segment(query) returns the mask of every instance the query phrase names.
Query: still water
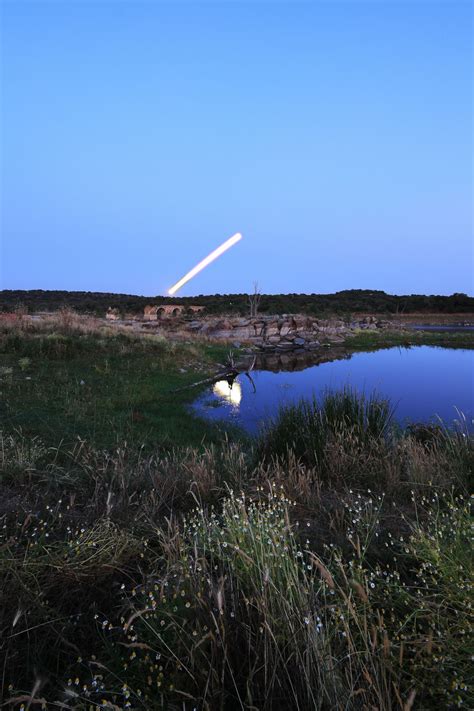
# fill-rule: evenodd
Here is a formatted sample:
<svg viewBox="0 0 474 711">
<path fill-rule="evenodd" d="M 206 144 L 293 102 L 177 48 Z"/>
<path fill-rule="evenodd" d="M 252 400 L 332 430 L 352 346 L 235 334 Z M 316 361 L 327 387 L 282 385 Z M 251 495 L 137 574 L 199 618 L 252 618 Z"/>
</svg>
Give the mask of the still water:
<svg viewBox="0 0 474 711">
<path fill-rule="evenodd" d="M 257 366 L 252 375 L 256 388 L 256 393 L 246 375 L 240 375 L 231 389 L 226 381 L 219 382 L 196 400 L 192 407 L 199 416 L 240 426 L 250 433 L 256 434 L 264 423 L 276 415 L 281 406 L 297 402 L 304 398 L 321 397 L 327 389 L 337 390 L 347 386 L 370 395 L 373 391 L 390 400 L 395 409 L 395 418 L 402 426 L 412 422 L 430 422 L 440 418 L 449 426 L 459 417 L 457 410 L 463 412 L 472 431 L 474 414 L 474 350 L 418 346 L 409 348 L 392 348 L 370 352 L 340 353 L 337 360 L 309 365 L 306 361 L 299 370 L 273 372 L 264 364 Z"/>
</svg>

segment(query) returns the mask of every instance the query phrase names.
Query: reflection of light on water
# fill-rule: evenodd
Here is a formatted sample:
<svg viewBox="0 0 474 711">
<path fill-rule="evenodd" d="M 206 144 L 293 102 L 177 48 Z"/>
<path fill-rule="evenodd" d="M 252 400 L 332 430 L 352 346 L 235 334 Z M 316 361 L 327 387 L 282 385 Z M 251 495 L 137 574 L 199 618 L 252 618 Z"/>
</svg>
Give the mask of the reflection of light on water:
<svg viewBox="0 0 474 711">
<path fill-rule="evenodd" d="M 228 402 L 237 408 L 239 406 L 242 398 L 242 391 L 240 383 L 235 380 L 232 386 L 232 388 L 226 380 L 215 382 L 213 390 L 216 395 L 223 398 Z"/>
</svg>

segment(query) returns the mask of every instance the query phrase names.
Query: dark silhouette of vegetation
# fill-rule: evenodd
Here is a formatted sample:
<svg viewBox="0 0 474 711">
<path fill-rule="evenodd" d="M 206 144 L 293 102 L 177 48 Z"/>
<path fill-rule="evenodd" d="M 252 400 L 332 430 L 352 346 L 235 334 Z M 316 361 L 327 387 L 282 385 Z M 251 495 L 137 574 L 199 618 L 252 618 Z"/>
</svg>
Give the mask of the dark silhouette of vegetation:
<svg viewBox="0 0 474 711">
<path fill-rule="evenodd" d="M 379 290 L 341 290 L 333 294 L 262 294 L 258 309 L 260 314 L 281 313 L 306 313 L 312 315 L 323 315 L 361 313 L 377 313 L 391 315 L 399 315 L 413 313 L 474 313 L 474 298 L 460 292 L 449 296 L 435 295 L 392 295 Z M 54 311 L 67 306 L 81 313 L 103 315 L 109 307 L 116 308 L 123 314 L 142 314 L 145 306 L 153 304 L 161 305 L 173 303 L 185 305 L 198 304 L 205 306 L 208 314 L 226 313 L 248 315 L 248 294 L 229 294 L 201 295 L 190 297 L 144 296 L 98 292 L 26 290 L 0 290 L 0 312 L 10 312 L 16 309 L 23 309 L 29 312 L 42 311 Z"/>
</svg>

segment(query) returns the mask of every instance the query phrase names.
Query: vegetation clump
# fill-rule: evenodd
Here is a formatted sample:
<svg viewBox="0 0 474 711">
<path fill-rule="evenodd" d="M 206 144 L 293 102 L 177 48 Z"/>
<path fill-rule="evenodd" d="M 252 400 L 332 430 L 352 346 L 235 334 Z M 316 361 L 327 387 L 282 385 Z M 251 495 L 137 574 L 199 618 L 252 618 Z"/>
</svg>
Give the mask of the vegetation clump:
<svg viewBox="0 0 474 711">
<path fill-rule="evenodd" d="M 379 454 L 379 449 L 385 445 L 391 433 L 390 428 L 393 412 L 389 402 L 374 395 L 368 397 L 346 388 L 341 391 L 327 392 L 320 406 L 315 399 L 298 403 L 281 409 L 276 419 L 268 428 L 260 440 L 257 456 L 265 458 L 285 456 L 289 452 L 296 453 L 300 459 L 308 465 L 327 469 L 324 460 L 331 456 L 335 447 L 343 451 L 350 450 L 351 460 L 358 451 L 365 455 L 375 448 Z"/>
</svg>

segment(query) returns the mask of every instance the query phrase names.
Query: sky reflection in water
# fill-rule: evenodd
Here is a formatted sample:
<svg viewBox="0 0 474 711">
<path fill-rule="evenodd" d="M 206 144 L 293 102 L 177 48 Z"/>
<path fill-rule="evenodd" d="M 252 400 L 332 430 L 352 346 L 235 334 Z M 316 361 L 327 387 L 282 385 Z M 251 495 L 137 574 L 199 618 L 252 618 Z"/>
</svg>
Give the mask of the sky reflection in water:
<svg viewBox="0 0 474 711">
<path fill-rule="evenodd" d="M 370 395 L 374 390 L 382 396 L 387 397 L 395 408 L 395 418 L 400 423 L 428 421 L 439 417 L 447 424 L 458 418 L 456 408 L 465 414 L 472 430 L 472 422 L 474 415 L 474 350 L 441 348 L 428 346 L 419 346 L 410 348 L 393 348 L 366 353 L 356 353 L 348 360 L 340 360 L 309 367 L 301 371 L 276 373 L 264 370 L 257 370 L 252 374 L 256 385 L 256 394 L 247 378 L 240 376 L 231 389 L 225 381 L 216 384 L 213 389 L 200 396 L 193 406 L 196 413 L 211 420 L 224 421 L 240 426 L 250 433 L 257 433 L 262 424 L 276 414 L 280 406 L 294 403 L 304 398 L 320 397 L 328 389 L 340 389 L 347 386 Z"/>
</svg>

